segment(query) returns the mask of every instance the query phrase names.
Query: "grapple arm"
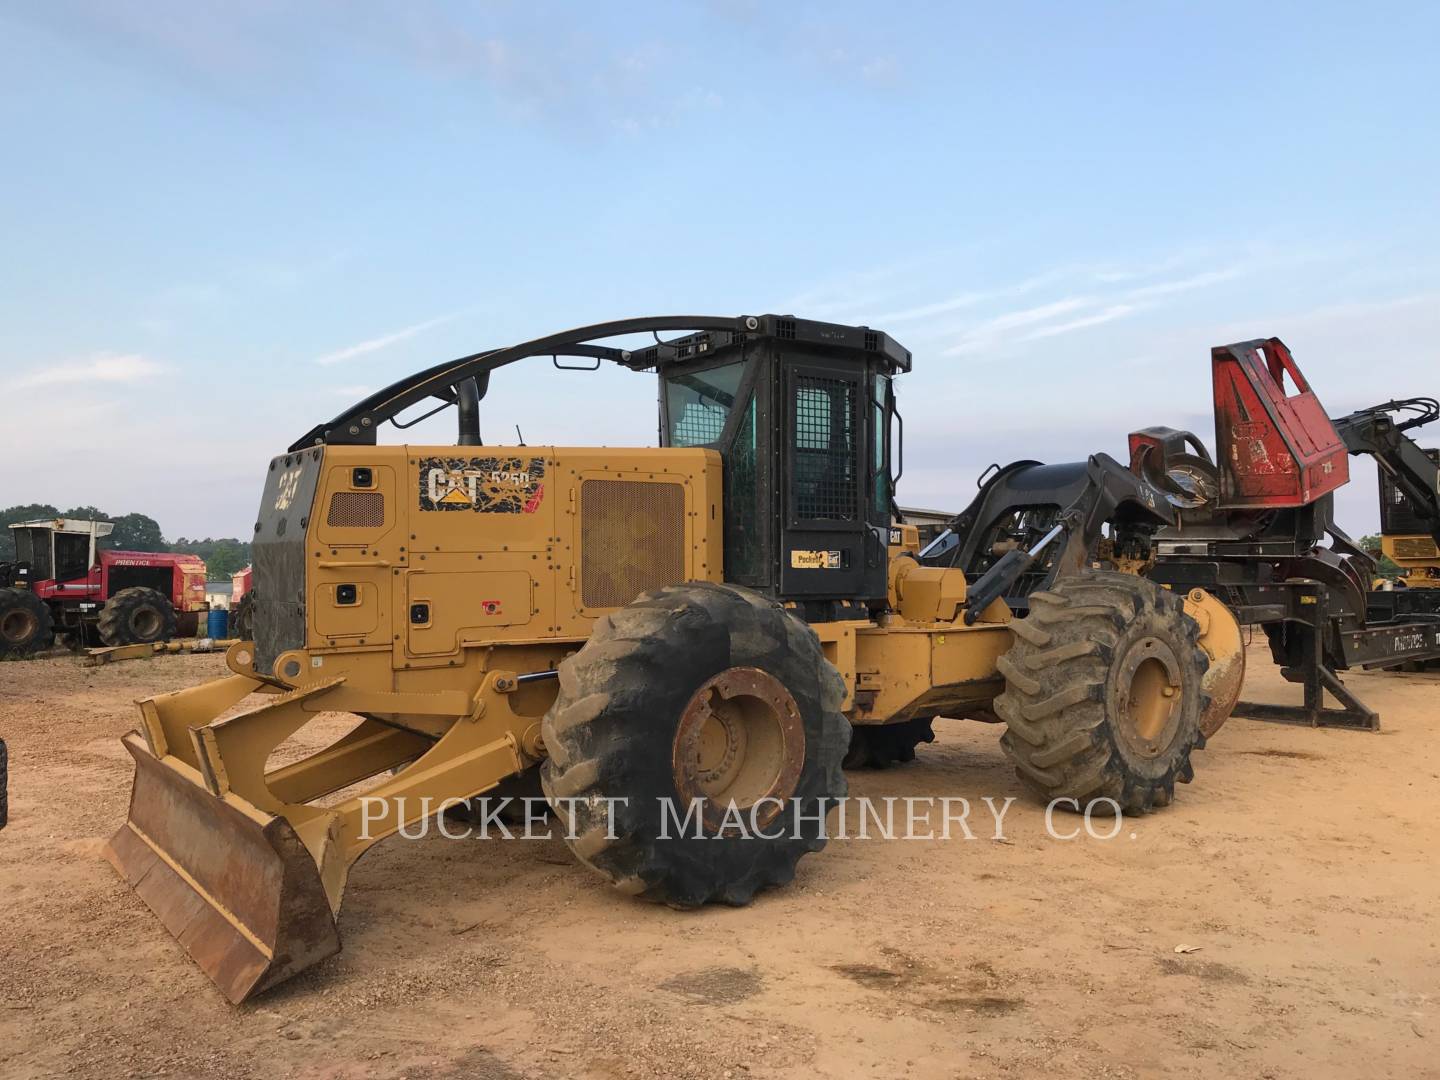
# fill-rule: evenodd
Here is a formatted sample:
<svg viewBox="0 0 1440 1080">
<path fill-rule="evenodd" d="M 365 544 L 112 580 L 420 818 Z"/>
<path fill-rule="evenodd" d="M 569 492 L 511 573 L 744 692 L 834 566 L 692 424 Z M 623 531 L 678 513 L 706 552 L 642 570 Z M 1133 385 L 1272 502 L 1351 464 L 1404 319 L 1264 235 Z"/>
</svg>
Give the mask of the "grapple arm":
<svg viewBox="0 0 1440 1080">
<path fill-rule="evenodd" d="M 1333 422 L 1351 455 L 1369 454 L 1404 495 L 1414 513 L 1428 525 L 1433 539 L 1440 545 L 1440 464 L 1404 432 L 1410 429 L 1427 424 L 1440 417 L 1440 403 L 1432 398 L 1412 398 L 1392 401 L 1339 418 Z"/>
</svg>

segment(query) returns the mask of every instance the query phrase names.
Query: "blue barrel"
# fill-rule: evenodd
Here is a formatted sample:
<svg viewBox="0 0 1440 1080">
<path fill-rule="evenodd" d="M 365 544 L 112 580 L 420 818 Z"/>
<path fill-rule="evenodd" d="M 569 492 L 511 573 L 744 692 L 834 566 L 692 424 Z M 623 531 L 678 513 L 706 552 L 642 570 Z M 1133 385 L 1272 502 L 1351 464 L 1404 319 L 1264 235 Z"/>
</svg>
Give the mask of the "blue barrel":
<svg viewBox="0 0 1440 1080">
<path fill-rule="evenodd" d="M 206 636 L 213 639 L 224 639 L 227 635 L 228 613 L 225 609 L 211 608 L 208 613 L 206 627 Z"/>
</svg>

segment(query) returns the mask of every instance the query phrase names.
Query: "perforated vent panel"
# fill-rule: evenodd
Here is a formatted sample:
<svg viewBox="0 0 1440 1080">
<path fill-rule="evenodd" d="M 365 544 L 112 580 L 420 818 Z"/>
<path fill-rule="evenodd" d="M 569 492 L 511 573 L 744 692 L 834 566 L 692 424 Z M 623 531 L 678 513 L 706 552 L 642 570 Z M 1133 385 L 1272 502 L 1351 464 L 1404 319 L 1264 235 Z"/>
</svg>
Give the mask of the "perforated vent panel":
<svg viewBox="0 0 1440 1080">
<path fill-rule="evenodd" d="M 682 484 L 599 480 L 582 481 L 580 496 L 581 541 L 580 564 L 581 604 L 587 608 L 619 607 L 630 603 L 641 593 L 685 580 L 684 545 L 685 502 Z"/>
<path fill-rule="evenodd" d="M 381 492 L 367 491 L 340 491 L 332 494 L 328 508 L 326 522 L 328 527 L 349 528 L 380 528 L 384 522 L 384 497 Z"/>
<path fill-rule="evenodd" d="M 1433 539 L 1426 537 L 1409 537 L 1407 538 L 1396 538 L 1394 542 L 1394 549 L 1397 557 L 1407 559 L 1433 559 L 1440 558 L 1440 550 Z"/>
</svg>

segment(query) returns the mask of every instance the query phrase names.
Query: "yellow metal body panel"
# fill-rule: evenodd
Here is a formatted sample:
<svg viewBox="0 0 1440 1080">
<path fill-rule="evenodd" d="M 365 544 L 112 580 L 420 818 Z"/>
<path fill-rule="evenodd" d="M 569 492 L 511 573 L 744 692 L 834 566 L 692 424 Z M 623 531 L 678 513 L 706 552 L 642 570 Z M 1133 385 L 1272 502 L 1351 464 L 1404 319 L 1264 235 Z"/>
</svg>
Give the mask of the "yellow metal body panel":
<svg viewBox="0 0 1440 1080">
<path fill-rule="evenodd" d="M 911 622 L 954 622 L 967 597 L 967 583 L 964 571 L 959 569 L 920 566 L 913 558 L 896 558 L 892 563 L 894 569 L 891 575 L 891 606 L 901 617 Z"/>
<path fill-rule="evenodd" d="M 671 556 L 660 584 L 691 580 L 721 580 L 721 457 L 704 449 L 580 449 L 549 447 L 407 447 L 333 446 L 326 449 L 307 536 L 309 617 L 306 645 L 291 657 L 301 668 L 275 672 L 288 686 L 340 671 L 368 686 L 400 690 L 416 681 L 406 674 L 433 667 L 471 669 L 468 652 L 508 645 L 584 641 L 595 619 L 630 600 L 623 592 L 626 582 L 653 579 L 657 551 Z M 677 536 L 660 535 L 651 518 L 626 509 L 657 502 L 673 507 Z M 608 575 L 615 603 L 595 604 L 600 574 Z M 477 491 L 506 507 L 486 512 L 473 509 Z M 481 459 L 505 464 L 491 476 L 467 466 Z M 597 506 L 615 490 L 625 497 L 587 516 L 586 501 Z M 370 485 L 360 489 L 352 484 L 356 468 L 370 469 Z"/>
<path fill-rule="evenodd" d="M 1440 588 L 1440 548 L 1432 537 L 1425 535 L 1381 535 L 1381 545 L 1382 553 L 1406 571 L 1403 581 L 1407 587 L 1424 588 Z"/>
<path fill-rule="evenodd" d="M 1010 610 L 997 600 L 974 625 L 965 626 L 958 606 L 966 596 L 963 571 L 921 567 L 903 553 L 892 561 L 903 565 L 891 574 L 892 604 L 898 610 L 878 623 L 864 620 L 815 624 L 825 655 L 845 679 L 847 692 L 842 707 L 853 724 L 885 724 L 923 716 L 945 715 L 959 718 L 988 711 L 989 704 L 1003 689 L 1003 678 L 997 673 L 996 660 L 1010 647 Z"/>
</svg>

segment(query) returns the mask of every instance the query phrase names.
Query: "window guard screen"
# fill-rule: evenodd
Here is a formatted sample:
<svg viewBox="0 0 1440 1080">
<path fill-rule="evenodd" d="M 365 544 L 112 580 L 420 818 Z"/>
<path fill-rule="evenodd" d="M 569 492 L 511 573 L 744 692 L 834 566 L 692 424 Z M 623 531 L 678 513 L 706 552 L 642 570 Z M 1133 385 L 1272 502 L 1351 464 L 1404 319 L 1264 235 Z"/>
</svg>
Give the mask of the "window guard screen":
<svg viewBox="0 0 1440 1080">
<path fill-rule="evenodd" d="M 793 400 L 793 449 L 791 502 L 793 515 L 797 520 L 850 522 L 857 519 L 858 499 L 857 468 L 857 385 L 853 380 L 796 374 Z"/>
</svg>

